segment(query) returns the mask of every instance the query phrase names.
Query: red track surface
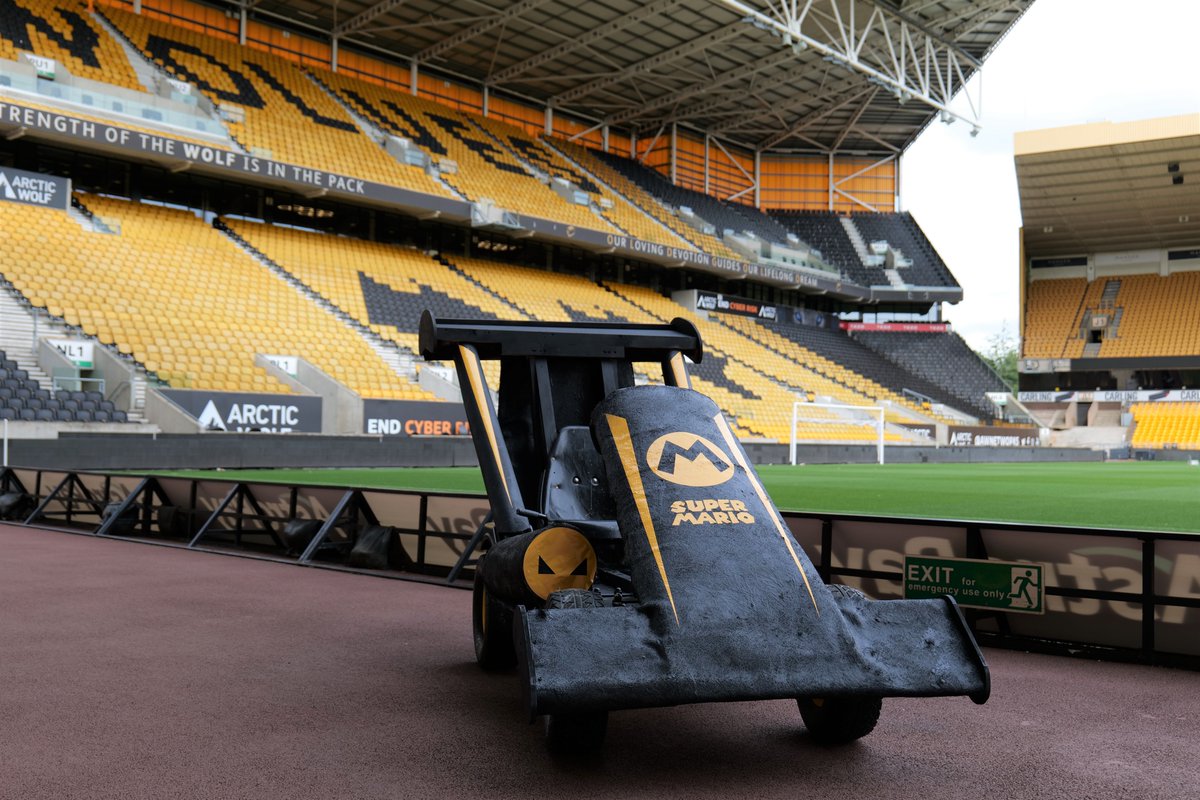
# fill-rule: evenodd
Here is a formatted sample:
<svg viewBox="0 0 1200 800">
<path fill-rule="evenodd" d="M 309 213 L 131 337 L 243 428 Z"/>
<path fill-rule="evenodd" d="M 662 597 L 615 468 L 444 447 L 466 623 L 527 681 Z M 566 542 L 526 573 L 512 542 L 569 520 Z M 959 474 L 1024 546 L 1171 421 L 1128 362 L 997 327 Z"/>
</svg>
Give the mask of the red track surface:
<svg viewBox="0 0 1200 800">
<path fill-rule="evenodd" d="M 469 638 L 469 593 L 450 589 L 52 532 L 5 527 L 0 529 L 0 798 L 192 797 L 349 798 L 695 798 L 886 798 L 890 799 L 1200 798 L 1200 674 L 988 650 L 994 686 L 991 702 L 980 708 L 965 699 L 888 700 L 877 732 L 851 747 L 825 751 L 807 741 L 794 703 L 776 702 L 700 706 L 614 714 L 604 755 L 588 762 L 555 762 L 544 753 L 540 729 L 522 720 L 514 677 L 484 675 L 474 666 Z"/>
</svg>

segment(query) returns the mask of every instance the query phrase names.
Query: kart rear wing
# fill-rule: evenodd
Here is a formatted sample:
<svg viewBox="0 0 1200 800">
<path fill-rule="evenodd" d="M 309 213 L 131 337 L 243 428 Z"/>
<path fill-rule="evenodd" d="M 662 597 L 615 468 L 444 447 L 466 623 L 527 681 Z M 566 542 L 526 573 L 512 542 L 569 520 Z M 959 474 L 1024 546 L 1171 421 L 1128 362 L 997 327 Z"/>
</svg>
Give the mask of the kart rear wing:
<svg viewBox="0 0 1200 800">
<path fill-rule="evenodd" d="M 615 390 L 633 385 L 632 363 L 660 363 L 665 385 L 691 388 L 684 355 L 697 364 L 704 356 L 700 336 L 693 324 L 679 317 L 668 324 L 591 323 L 563 323 L 437 319 L 427 310 L 422 315 L 419 328 L 419 349 L 425 360 L 453 360 L 458 374 L 463 402 L 490 502 L 496 532 L 499 538 L 532 530 L 531 518 L 537 520 L 543 515 L 526 504 L 525 496 L 537 494 L 532 485 L 541 478 L 546 458 L 562 426 L 586 423 L 595 404 Z M 498 415 L 480 362 L 501 359 L 505 373 L 498 397 L 502 412 Z M 579 390 L 578 372 L 583 368 L 598 376 L 591 390 Z"/>
</svg>

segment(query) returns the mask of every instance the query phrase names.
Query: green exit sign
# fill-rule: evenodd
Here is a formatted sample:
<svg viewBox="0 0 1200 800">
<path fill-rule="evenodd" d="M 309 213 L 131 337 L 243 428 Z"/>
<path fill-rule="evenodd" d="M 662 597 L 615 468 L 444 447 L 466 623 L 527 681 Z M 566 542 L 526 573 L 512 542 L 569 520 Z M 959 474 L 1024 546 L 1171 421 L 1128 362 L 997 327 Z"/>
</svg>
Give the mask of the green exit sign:
<svg viewBox="0 0 1200 800">
<path fill-rule="evenodd" d="M 1045 612 L 1044 572 L 1042 564 L 985 560 L 906 556 L 904 563 L 904 596 L 908 599 L 924 599 L 952 595 L 961 606 L 1010 612 L 1040 614 Z"/>
</svg>

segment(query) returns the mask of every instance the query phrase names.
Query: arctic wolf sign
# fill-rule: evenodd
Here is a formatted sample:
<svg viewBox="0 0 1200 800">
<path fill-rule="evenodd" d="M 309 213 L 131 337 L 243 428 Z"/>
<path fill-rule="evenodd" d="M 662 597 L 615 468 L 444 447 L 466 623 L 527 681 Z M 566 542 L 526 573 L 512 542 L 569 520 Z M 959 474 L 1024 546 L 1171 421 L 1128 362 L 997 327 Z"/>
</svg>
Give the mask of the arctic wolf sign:
<svg viewBox="0 0 1200 800">
<path fill-rule="evenodd" d="M 70 195 L 70 180 L 62 177 L 30 172 L 9 167 L 0 167 L 0 201 L 5 201 L 66 210 L 68 206 Z"/>
</svg>

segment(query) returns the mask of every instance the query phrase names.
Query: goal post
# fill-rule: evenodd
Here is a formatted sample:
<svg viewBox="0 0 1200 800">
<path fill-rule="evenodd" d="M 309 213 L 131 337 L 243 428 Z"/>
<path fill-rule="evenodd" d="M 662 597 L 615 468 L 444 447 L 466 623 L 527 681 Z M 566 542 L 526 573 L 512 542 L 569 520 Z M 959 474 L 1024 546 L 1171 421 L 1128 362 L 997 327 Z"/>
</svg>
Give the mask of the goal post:
<svg viewBox="0 0 1200 800">
<path fill-rule="evenodd" d="M 790 463 L 794 466 L 797 462 L 797 447 L 799 440 L 797 429 L 800 422 L 816 425 L 854 425 L 873 428 L 875 433 L 877 464 L 885 464 L 884 436 L 885 432 L 885 408 L 881 406 L 867 406 L 821 403 L 806 401 L 796 401 L 793 403 L 790 442 Z M 804 417 L 803 408 L 821 409 L 835 412 L 833 417 L 822 415 Z"/>
</svg>

